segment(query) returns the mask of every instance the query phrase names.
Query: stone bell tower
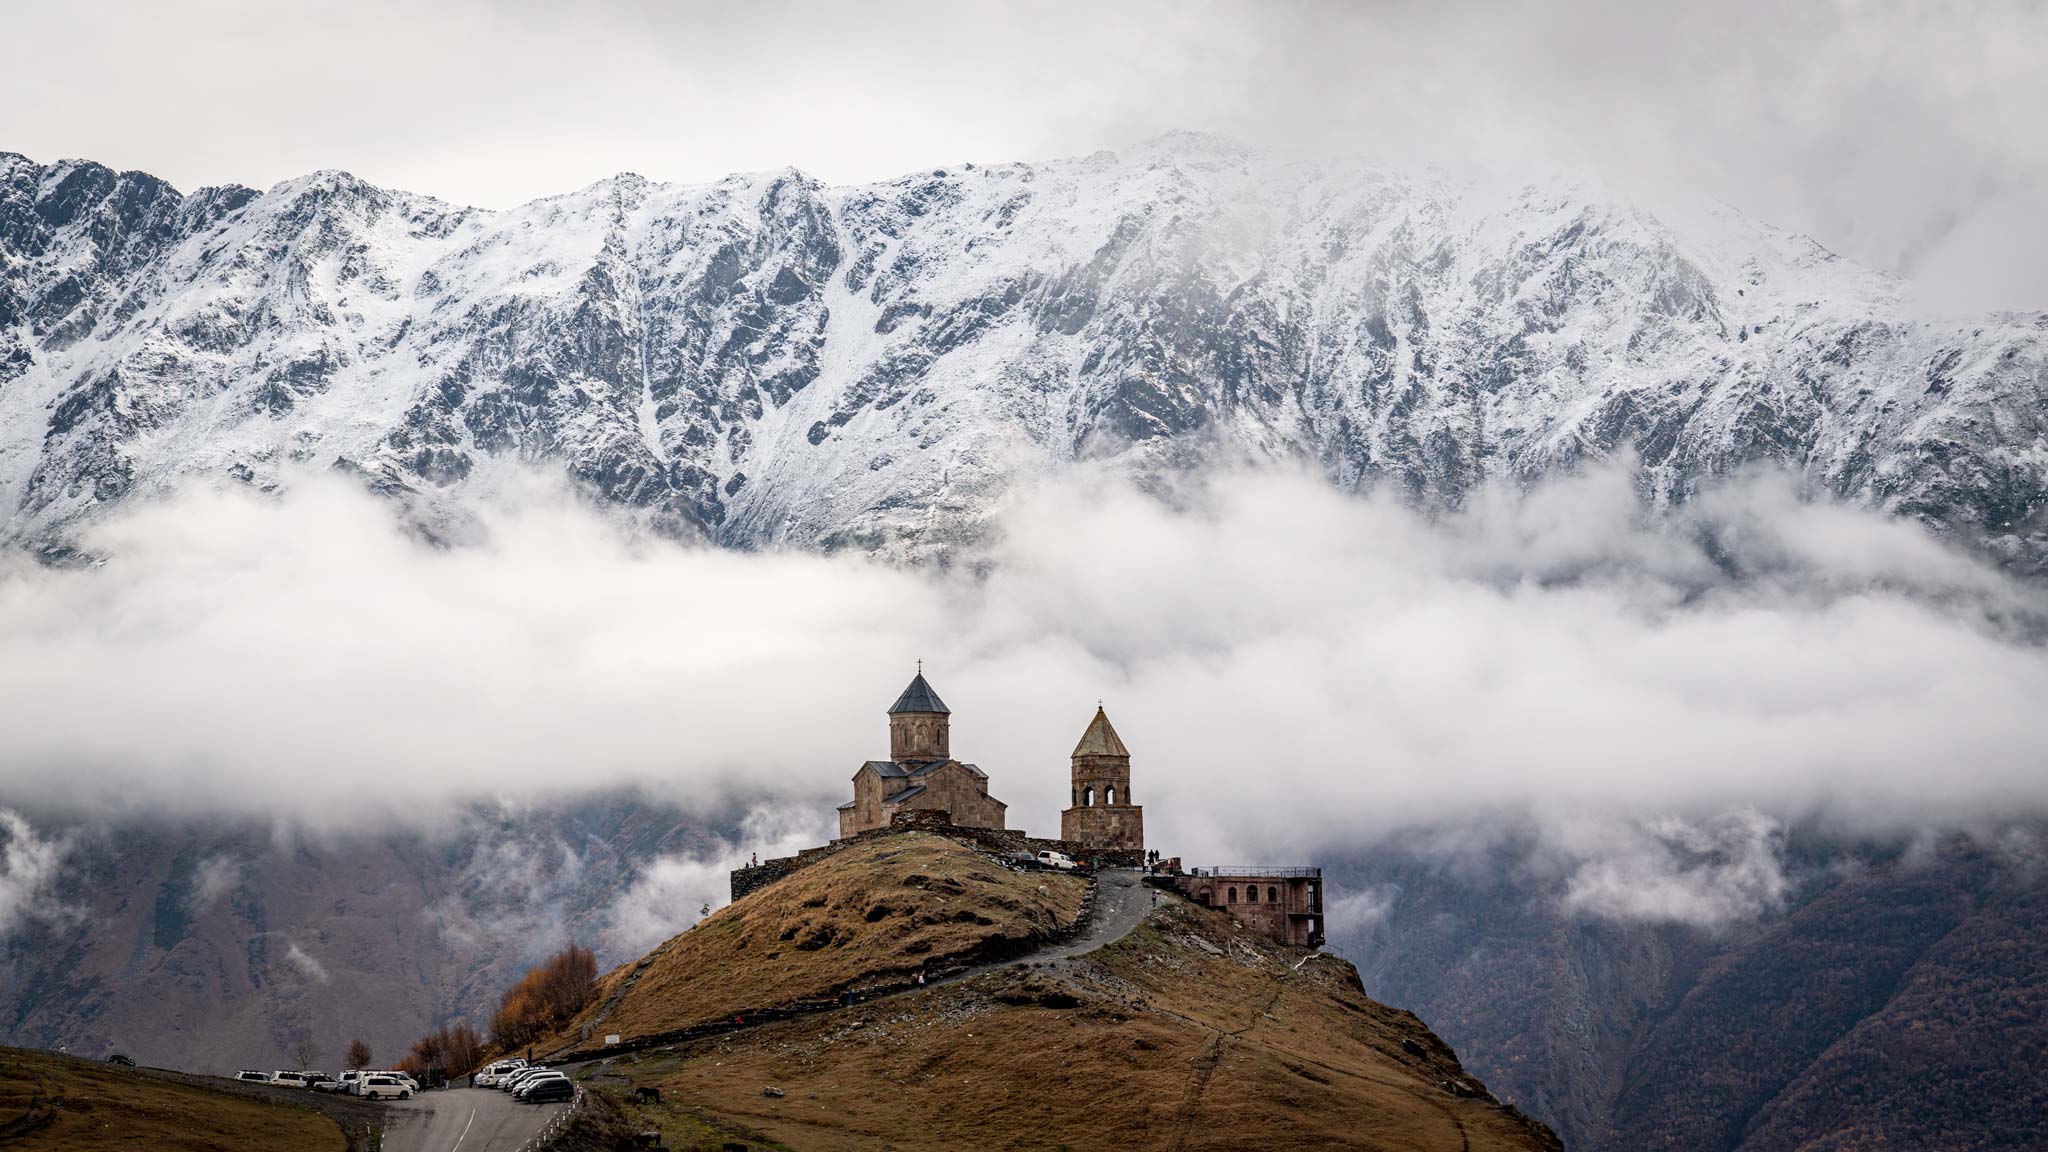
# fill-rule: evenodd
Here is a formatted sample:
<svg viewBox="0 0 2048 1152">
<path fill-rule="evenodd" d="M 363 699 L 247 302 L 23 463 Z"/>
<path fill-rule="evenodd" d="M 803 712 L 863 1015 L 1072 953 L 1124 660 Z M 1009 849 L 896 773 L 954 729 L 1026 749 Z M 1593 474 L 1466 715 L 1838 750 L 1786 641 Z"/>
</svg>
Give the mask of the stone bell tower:
<svg viewBox="0 0 2048 1152">
<path fill-rule="evenodd" d="M 891 759 L 898 762 L 940 761 L 949 760 L 949 710 L 924 678 L 921 670 L 889 710 Z"/>
<path fill-rule="evenodd" d="M 1061 838 L 1098 849 L 1143 850 L 1142 807 L 1132 803 L 1130 780 L 1130 754 L 1100 706 L 1072 754 L 1072 806 L 1062 812 Z"/>
</svg>

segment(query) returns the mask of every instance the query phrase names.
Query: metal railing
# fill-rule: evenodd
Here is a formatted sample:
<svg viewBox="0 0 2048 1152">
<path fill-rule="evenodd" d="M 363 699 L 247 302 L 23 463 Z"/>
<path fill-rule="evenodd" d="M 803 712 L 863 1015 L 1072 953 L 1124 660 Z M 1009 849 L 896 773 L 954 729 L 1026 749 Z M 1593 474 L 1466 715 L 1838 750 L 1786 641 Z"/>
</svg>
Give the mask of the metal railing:
<svg viewBox="0 0 2048 1152">
<path fill-rule="evenodd" d="M 1191 869 L 1187 874 L 1192 876 L 1226 878 L 1321 879 L 1321 867 L 1285 867 L 1233 866 Z"/>
<path fill-rule="evenodd" d="M 549 1147 L 583 1106 L 587 1092 L 580 1084 L 574 1088 L 574 1095 L 568 1106 L 556 1112 L 544 1128 L 521 1146 L 518 1152 L 540 1152 Z"/>
</svg>

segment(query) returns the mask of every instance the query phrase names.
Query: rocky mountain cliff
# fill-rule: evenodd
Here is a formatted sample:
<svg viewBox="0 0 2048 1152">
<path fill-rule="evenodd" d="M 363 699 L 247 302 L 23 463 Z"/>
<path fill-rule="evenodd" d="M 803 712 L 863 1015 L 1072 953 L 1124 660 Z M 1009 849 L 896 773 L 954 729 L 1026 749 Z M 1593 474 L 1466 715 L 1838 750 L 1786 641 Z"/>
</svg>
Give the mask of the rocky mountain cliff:
<svg viewBox="0 0 2048 1152">
<path fill-rule="evenodd" d="M 660 858 L 691 859 L 729 846 L 674 807 L 613 793 L 517 811 L 479 806 L 432 835 L 410 830 L 316 834 L 253 822 L 132 820 L 113 825 L 44 825 L 44 834 L 65 844 L 61 870 L 38 915 L 19 918 L 0 939 L 0 1042 L 99 1057 L 118 1050 L 148 1064 L 222 1074 L 241 1068 L 290 1067 L 293 1041 L 305 1032 L 321 1053 L 316 1067 L 332 1070 L 351 1038 L 365 1039 L 382 1060 L 394 1060 L 429 1026 L 463 1019 L 479 1027 L 522 970 L 568 940 L 595 946 L 608 962 L 636 954 L 647 941 L 618 918 L 648 866 Z M 688 885 L 647 909 L 665 936 L 696 913 L 699 887 Z M 703 899 L 721 891 L 723 870 L 708 868 Z"/>
<path fill-rule="evenodd" d="M 1496 842 L 1482 867 L 1444 856 L 1421 837 L 1381 845 L 1345 863 L 1332 878 L 1333 891 L 1376 891 L 1377 918 L 1333 923 L 1334 944 L 1357 958 L 1371 994 L 1413 1008 L 1497 1090 L 1555 1127 L 1572 1148 L 1596 1152 L 1657 1148 L 1734 1152 L 1853 1147 L 2030 1148 L 2039 1146 L 2048 1090 L 2034 1071 L 2048 1054 L 2048 997 L 2042 957 L 2048 941 L 2048 892 L 2039 863 L 2040 827 L 2015 826 L 1995 835 L 1901 842 L 1859 842 L 1811 828 L 1794 828 L 1784 847 L 1789 888 L 1783 909 L 1714 926 L 1587 915 L 1569 908 L 1533 845 L 1513 836 Z"/>
<path fill-rule="evenodd" d="M 607 501 L 669 531 L 743 547 L 773 542 L 928 556 L 971 536 L 1017 482 L 1085 457 L 1156 469 L 1220 456 L 1309 461 L 1340 485 L 1391 484 L 1422 501 L 1453 505 L 1482 480 L 1536 477 L 1593 458 L 1633 452 L 1650 502 L 1682 501 L 1705 479 L 1762 459 L 1788 465 L 1828 492 L 1921 518 L 2031 568 L 2044 562 L 2048 315 L 1916 320 L 1890 280 L 1725 209 L 1648 212 L 1584 186 L 1502 187 L 1261 153 L 1208 137 L 1171 135 L 1127 151 L 1038 164 L 961 165 L 867 186 L 829 187 L 792 170 L 682 188 L 623 176 L 504 212 L 465 208 L 324 171 L 270 189 L 210 188 L 186 195 L 145 174 L 0 156 L 0 538 L 52 553 L 98 510 L 193 475 L 269 488 L 301 468 L 347 470 L 436 522 L 516 460 L 561 470 Z"/>
</svg>

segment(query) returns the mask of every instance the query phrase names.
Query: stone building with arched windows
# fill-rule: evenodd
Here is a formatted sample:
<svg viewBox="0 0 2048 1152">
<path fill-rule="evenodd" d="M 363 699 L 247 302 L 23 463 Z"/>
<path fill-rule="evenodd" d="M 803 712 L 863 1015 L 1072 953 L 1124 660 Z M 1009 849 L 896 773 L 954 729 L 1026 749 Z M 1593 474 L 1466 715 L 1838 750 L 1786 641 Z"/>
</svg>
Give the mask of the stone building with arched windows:
<svg viewBox="0 0 2048 1152">
<path fill-rule="evenodd" d="M 889 709 L 891 759 L 866 761 L 853 777 L 854 799 L 838 807 L 839 838 L 890 827 L 897 813 L 925 810 L 944 811 L 953 824 L 970 828 L 1005 829 L 1006 805 L 988 794 L 988 775 L 975 766 L 958 761 L 950 756 L 950 712 L 920 672 Z"/>
<path fill-rule="evenodd" d="M 1169 876 L 1164 882 L 1195 903 L 1225 911 L 1250 928 L 1284 945 L 1317 948 L 1324 943 L 1323 881 L 1320 867 L 1226 867 L 1202 868 Z"/>
</svg>

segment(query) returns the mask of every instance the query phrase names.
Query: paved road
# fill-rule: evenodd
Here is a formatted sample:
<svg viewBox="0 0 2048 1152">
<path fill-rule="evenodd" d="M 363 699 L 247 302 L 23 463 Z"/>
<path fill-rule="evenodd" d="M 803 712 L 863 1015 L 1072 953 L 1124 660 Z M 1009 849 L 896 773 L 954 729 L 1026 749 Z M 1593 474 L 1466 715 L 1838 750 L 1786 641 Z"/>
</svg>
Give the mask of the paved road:
<svg viewBox="0 0 2048 1152">
<path fill-rule="evenodd" d="M 973 967 L 934 984 L 951 983 L 1017 964 L 1052 964 L 1085 954 L 1122 938 L 1138 926 L 1153 907 L 1152 890 L 1144 885 L 1142 872 L 1135 869 L 1101 869 L 1096 875 L 1096 905 L 1093 916 L 1081 934 L 1066 942 L 1049 946 L 1019 957 Z"/>
<path fill-rule="evenodd" d="M 1042 963 L 1057 961 L 1084 954 L 1120 939 L 1136 928 L 1154 906 L 1152 890 L 1144 884 L 1142 872 L 1134 869 L 1103 869 L 1097 873 L 1096 905 L 1095 914 L 1084 932 L 1071 941 L 1030 955 L 1024 960 Z"/>
<path fill-rule="evenodd" d="M 514 1152 L 543 1127 L 562 1103 L 533 1105 L 515 1102 L 509 1094 L 492 1089 L 454 1088 L 427 1092 L 409 1101 L 391 1101 L 382 1148 L 385 1152 Z"/>
</svg>

